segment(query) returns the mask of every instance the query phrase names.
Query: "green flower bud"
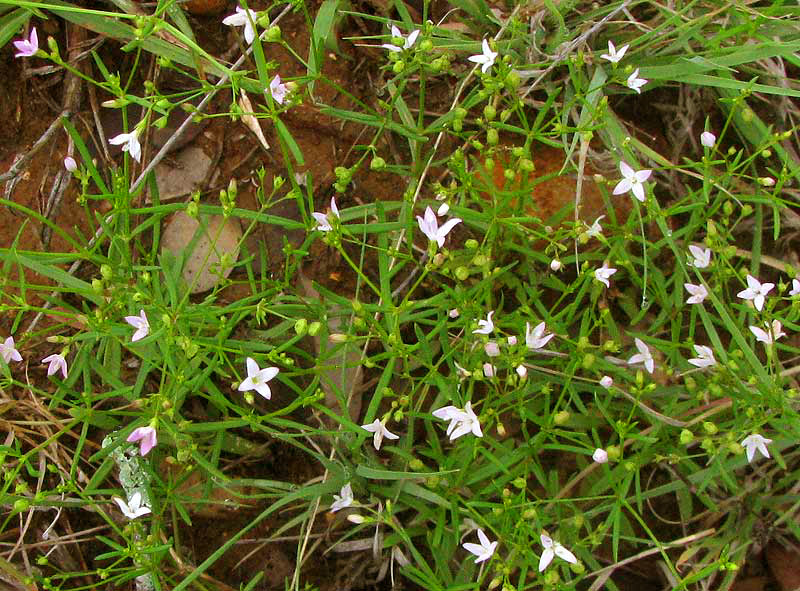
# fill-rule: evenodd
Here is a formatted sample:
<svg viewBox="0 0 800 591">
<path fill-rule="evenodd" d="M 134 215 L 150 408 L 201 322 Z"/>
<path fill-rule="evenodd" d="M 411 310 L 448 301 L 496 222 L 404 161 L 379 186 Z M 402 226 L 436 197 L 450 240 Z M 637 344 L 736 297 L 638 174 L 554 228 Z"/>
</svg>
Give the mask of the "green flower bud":
<svg viewBox="0 0 800 591">
<path fill-rule="evenodd" d="M 265 40 L 268 42 L 279 42 L 282 36 L 282 32 L 279 26 L 275 25 L 268 29 L 265 36 Z"/>
<path fill-rule="evenodd" d="M 682 445 L 687 445 L 693 442 L 694 438 L 693 433 L 687 429 L 683 429 L 680 434 L 679 440 Z"/>
<path fill-rule="evenodd" d="M 483 109 L 483 113 L 486 120 L 491 121 L 495 118 L 497 113 L 495 107 L 488 103 Z"/>
</svg>

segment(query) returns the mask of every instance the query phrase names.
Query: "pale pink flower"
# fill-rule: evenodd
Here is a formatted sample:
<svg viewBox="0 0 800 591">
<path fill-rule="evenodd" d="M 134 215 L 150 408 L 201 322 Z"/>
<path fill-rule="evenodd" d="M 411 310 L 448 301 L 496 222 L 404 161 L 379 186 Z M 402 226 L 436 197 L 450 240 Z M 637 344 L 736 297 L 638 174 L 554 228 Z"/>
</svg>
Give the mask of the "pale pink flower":
<svg viewBox="0 0 800 591">
<path fill-rule="evenodd" d="M 393 52 L 401 52 L 404 50 L 410 49 L 415 43 L 420 32 L 419 30 L 412 31 L 408 36 L 404 36 L 398 27 L 391 25 L 391 34 L 392 38 L 402 39 L 403 43 L 402 47 L 389 43 L 380 46 Z"/>
<path fill-rule="evenodd" d="M 688 264 L 698 269 L 707 268 L 710 264 L 711 256 L 711 252 L 710 248 L 704 248 L 694 245 L 690 245 L 689 250 L 692 258 L 688 262 Z"/>
<path fill-rule="evenodd" d="M 454 406 L 447 406 L 436 410 L 432 412 L 433 416 L 440 419 L 450 421 L 447 430 L 447 434 L 452 441 L 470 432 L 477 437 L 483 436 L 479 420 L 477 416 L 471 408 L 471 402 L 467 402 L 464 409 L 460 409 Z"/>
<path fill-rule="evenodd" d="M 490 47 L 488 41 L 484 38 L 482 42 L 482 54 L 478 54 L 468 57 L 468 60 L 481 65 L 481 69 L 484 74 L 491 68 L 498 56 L 498 52 L 493 52 Z"/>
<path fill-rule="evenodd" d="M 488 315 L 486 320 L 478 320 L 479 329 L 473 330 L 473 334 L 484 334 L 489 335 L 494 329 L 494 324 L 492 318 L 494 311 L 489 311 Z"/>
<path fill-rule="evenodd" d="M 253 358 L 246 357 L 246 365 L 248 376 L 238 385 L 238 391 L 244 392 L 254 390 L 267 400 L 271 400 L 271 390 L 267 383 L 279 373 L 279 368 L 275 367 L 266 367 L 261 369 Z"/>
<path fill-rule="evenodd" d="M 67 367 L 67 360 L 60 354 L 52 354 L 42 360 L 42 363 L 50 363 L 47 371 L 47 375 L 50 376 L 54 374 L 60 370 L 64 379 L 66 379 L 68 374 Z"/>
<path fill-rule="evenodd" d="M 623 177 L 614 188 L 613 194 L 618 195 L 626 192 L 631 191 L 637 200 L 641 202 L 645 202 L 645 192 L 643 183 L 651 176 L 653 170 L 645 169 L 636 171 L 625 162 L 620 162 L 620 170 Z"/>
<path fill-rule="evenodd" d="M 485 534 L 482 529 L 477 529 L 480 544 L 468 543 L 463 543 L 463 548 L 472 554 L 476 556 L 474 563 L 479 563 L 488 560 L 494 553 L 498 544 L 498 541 L 490 542 L 488 538 Z"/>
<path fill-rule="evenodd" d="M 748 461 L 751 463 L 755 457 L 756 451 L 760 452 L 765 458 L 769 459 L 770 455 L 766 446 L 773 441 L 758 434 L 751 434 L 744 439 L 740 444 L 745 448 Z"/>
<path fill-rule="evenodd" d="M 156 429 L 150 426 L 136 428 L 129 436 L 126 441 L 131 443 L 140 442 L 140 452 L 142 456 L 147 455 L 157 444 L 157 436 Z"/>
<path fill-rule="evenodd" d="M 686 301 L 687 304 L 701 304 L 708 295 L 707 289 L 704 284 L 696 285 L 688 283 L 684 283 L 685 289 L 689 292 L 690 296 Z"/>
<path fill-rule="evenodd" d="M 136 329 L 132 337 L 132 342 L 135 342 L 148 336 L 150 328 L 149 322 L 145 313 L 144 310 L 140 310 L 140 316 L 127 316 L 124 318 L 127 323 Z"/>
<path fill-rule="evenodd" d="M 628 78 L 626 84 L 630 89 L 636 91 L 638 95 L 641 93 L 641 89 L 648 81 L 647 79 L 639 78 L 638 76 L 639 72 L 639 68 L 636 68 L 631 74 Z"/>
<path fill-rule="evenodd" d="M 135 128 L 131 133 L 122 133 L 108 140 L 111 145 L 122 145 L 123 152 L 128 152 L 132 158 L 138 162 L 140 162 L 141 156 L 141 145 L 138 139 L 139 129 Z"/>
<path fill-rule="evenodd" d="M 687 360 L 689 363 L 699 368 L 705 368 L 713 366 L 717 363 L 714 356 L 713 351 L 710 347 L 702 345 L 693 345 L 693 346 L 698 357 Z"/>
<path fill-rule="evenodd" d="M 19 352 L 15 347 L 14 337 L 10 336 L 5 339 L 4 343 L 0 344 L 0 356 L 6 364 L 9 364 L 12 360 L 16 362 L 22 361 L 22 358 Z"/>
<path fill-rule="evenodd" d="M 330 507 L 330 512 L 335 512 L 341 509 L 351 506 L 354 500 L 351 484 L 347 483 L 342 487 L 339 495 L 333 494 L 334 501 Z"/>
<path fill-rule="evenodd" d="M 363 429 L 373 433 L 373 445 L 376 451 L 380 449 L 384 437 L 391 440 L 399 439 L 399 435 L 390 432 L 385 426 L 385 422 L 378 419 L 375 419 L 372 423 L 363 425 L 360 427 Z"/>
<path fill-rule="evenodd" d="M 614 43 L 610 39 L 608 42 L 608 54 L 601 54 L 601 58 L 605 59 L 613 63 L 618 63 L 623 57 L 629 47 L 627 44 L 623 46 L 618 50 L 615 47 Z"/>
<path fill-rule="evenodd" d="M 314 229 L 319 231 L 326 232 L 331 231 L 333 228 L 330 216 L 333 215 L 336 219 L 340 219 L 340 214 L 337 205 L 335 201 L 335 197 L 331 197 L 330 206 L 331 213 L 325 214 L 317 212 L 312 212 L 312 217 L 317 221 L 317 225 Z"/>
<path fill-rule="evenodd" d="M 283 104 L 289 91 L 287 85 L 282 83 L 280 76 L 276 74 L 270 83 L 269 88 L 269 93 L 278 104 Z"/>
<path fill-rule="evenodd" d="M 421 231 L 428 237 L 430 241 L 436 242 L 440 248 L 444 245 L 445 239 L 450 232 L 457 224 L 463 221 L 459 218 L 451 218 L 440 227 L 436 215 L 428 205 L 424 213 L 424 217 L 416 216 Z"/>
<path fill-rule="evenodd" d="M 558 542 L 544 534 L 540 534 L 540 540 L 542 545 L 545 549 L 541 555 L 538 568 L 539 572 L 544 571 L 551 562 L 555 556 L 557 556 L 569 563 L 573 564 L 577 563 L 577 558 L 568 550 Z"/>
<path fill-rule="evenodd" d="M 244 26 L 244 36 L 247 44 L 252 44 L 255 38 L 255 24 L 258 18 L 258 14 L 254 11 L 250 9 L 246 10 L 237 5 L 234 14 L 228 16 L 223 19 L 222 23 L 228 26 L 233 26 L 237 27 Z"/>
<path fill-rule="evenodd" d="M 777 339 L 787 335 L 783 331 L 781 322 L 776 319 L 771 322 L 773 323 L 765 322 L 764 324 L 766 330 L 756 326 L 749 326 L 749 329 L 754 335 L 758 341 L 763 343 L 768 346 L 773 344 Z"/>
<path fill-rule="evenodd" d="M 144 515 L 151 513 L 151 508 L 142 503 L 142 493 L 136 490 L 131 497 L 129 502 L 127 503 L 122 499 L 118 497 L 113 497 L 113 499 L 119 507 L 122 512 L 127 518 L 132 520 Z"/>
<path fill-rule="evenodd" d="M 39 47 L 38 40 L 38 35 L 35 27 L 32 27 L 28 38 L 24 38 L 12 42 L 17 51 L 14 56 L 15 58 L 24 57 L 33 57 L 37 52 Z"/>
<path fill-rule="evenodd" d="M 546 330 L 545 322 L 540 323 L 531 331 L 529 322 L 526 322 L 526 331 L 525 338 L 527 347 L 532 350 L 537 350 L 543 348 L 555 335 L 552 333 L 547 333 Z"/>
<path fill-rule="evenodd" d="M 761 311 L 764 305 L 766 296 L 774 287 L 773 283 L 762 283 L 756 278 L 748 274 L 746 277 L 748 288 L 738 293 L 737 297 L 747 300 L 752 300 L 756 310 Z"/>
<path fill-rule="evenodd" d="M 594 276 L 596 280 L 604 284 L 608 289 L 610 286 L 609 278 L 618 271 L 616 268 L 610 268 L 607 261 L 604 261 L 603 266 L 599 268 L 594 271 Z"/>
<path fill-rule="evenodd" d="M 604 449 L 598 448 L 593 451 L 592 457 L 593 461 L 600 464 L 608 463 L 608 453 Z"/>
<path fill-rule="evenodd" d="M 644 365 L 647 371 L 652 374 L 654 370 L 654 360 L 648 346 L 640 339 L 637 336 L 634 341 L 639 352 L 631 357 L 628 361 L 629 365 L 640 363 Z"/>
<path fill-rule="evenodd" d="M 66 156 L 63 161 L 65 169 L 69 172 L 75 172 L 77 169 L 77 163 L 73 157 Z"/>
</svg>

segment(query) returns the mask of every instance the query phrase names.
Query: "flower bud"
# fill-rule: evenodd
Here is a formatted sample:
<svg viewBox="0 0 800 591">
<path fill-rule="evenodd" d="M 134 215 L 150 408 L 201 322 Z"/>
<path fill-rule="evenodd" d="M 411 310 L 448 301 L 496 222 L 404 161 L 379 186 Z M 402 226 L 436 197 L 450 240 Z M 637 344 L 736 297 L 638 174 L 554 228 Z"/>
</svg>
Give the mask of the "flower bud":
<svg viewBox="0 0 800 591">
<path fill-rule="evenodd" d="M 712 148 L 716 142 L 716 136 L 712 133 L 708 131 L 703 131 L 700 136 L 700 140 L 702 145 L 708 148 Z"/>
<path fill-rule="evenodd" d="M 609 458 L 608 454 L 604 449 L 598 448 L 593 451 L 592 457 L 593 461 L 599 464 L 603 464 L 608 462 Z"/>
<path fill-rule="evenodd" d="M 606 375 L 601 378 L 599 382 L 601 386 L 607 389 L 611 387 L 613 383 L 613 379 L 610 376 Z"/>
<path fill-rule="evenodd" d="M 562 267 L 562 263 L 557 259 L 553 259 L 550 263 L 550 269 L 554 272 L 555 272 L 559 271 Z"/>
</svg>

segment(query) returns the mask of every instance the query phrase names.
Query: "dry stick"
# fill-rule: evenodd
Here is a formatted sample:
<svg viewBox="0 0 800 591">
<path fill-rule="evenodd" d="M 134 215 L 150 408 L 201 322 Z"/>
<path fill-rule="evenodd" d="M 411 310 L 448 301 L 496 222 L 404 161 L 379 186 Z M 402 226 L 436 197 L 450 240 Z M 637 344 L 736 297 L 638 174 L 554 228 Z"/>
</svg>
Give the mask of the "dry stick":
<svg viewBox="0 0 800 591">
<path fill-rule="evenodd" d="M 45 209 L 44 216 L 49 219 L 56 217 L 62 200 L 72 174 L 60 166 L 54 182 Z M 66 82 L 66 89 L 62 103 L 63 109 L 75 112 L 79 109 L 82 95 L 82 81 L 72 70 L 66 70 L 65 76 Z M 68 36 L 69 46 L 68 58 L 71 62 L 76 60 L 80 53 L 80 48 L 86 38 L 86 29 L 70 23 L 68 27 Z M 45 225 L 41 231 L 41 241 L 44 248 L 48 249 L 52 234 L 51 226 Z M 67 133 L 70 155 L 72 150 L 72 137 Z"/>
<path fill-rule="evenodd" d="M 544 78 L 548 74 L 559 65 L 561 64 L 564 59 L 572 53 L 574 49 L 586 41 L 586 39 L 592 35 L 605 25 L 605 23 L 614 17 L 617 13 L 626 8 L 631 0 L 625 0 L 622 4 L 586 31 L 565 45 L 562 50 L 558 52 L 552 58 L 550 65 L 542 71 L 540 75 L 535 80 L 525 91 L 520 98 L 524 100 L 528 95 Z"/>
<path fill-rule="evenodd" d="M 192 122 L 193 117 L 187 117 L 166 142 L 145 168 L 130 189 L 130 193 L 135 193 L 145 181 L 147 176 L 166 155 Z M 230 74 L 225 74 L 206 95 L 198 105 L 195 112 L 201 112 L 221 88 L 230 79 Z M 29 325 L 25 332 L 31 332 L 38 323 L 46 310 L 52 306 L 51 300 L 58 295 L 58 291 L 54 290 L 39 312 Z M 252 50 L 251 45 L 244 54 L 230 68 L 231 72 L 236 71 L 245 61 Z M 90 249 L 100 238 L 104 232 L 104 225 L 101 225 L 90 240 L 88 245 Z M 277 24 L 290 9 L 292 5 L 288 4 L 284 9 L 270 24 L 268 28 Z M 79 268 L 84 260 L 78 259 L 70 267 L 66 273 L 73 275 Z M 113 219 L 113 213 L 104 218 L 105 224 L 109 224 Z M 60 118 L 50 127 L 54 130 Z M 61 116 L 69 116 L 69 113 L 65 111 Z M 266 35 L 266 30 L 261 34 L 260 39 Z M 0 174 L 0 181 L 4 180 Z"/>
<path fill-rule="evenodd" d="M 28 152 L 20 157 L 17 157 L 9 170 L 4 173 L 0 174 L 0 182 L 5 182 L 17 177 L 28 162 L 45 144 L 61 126 L 61 118 L 71 116 L 71 111 L 65 108 L 37 141 L 33 145 Z"/>
<path fill-rule="evenodd" d="M 605 583 L 615 570 L 625 565 L 636 561 L 651 555 L 659 553 L 666 549 L 674 547 L 684 546 L 689 543 L 696 541 L 714 534 L 716 530 L 712 528 L 663 544 L 659 544 L 657 547 L 651 548 L 640 553 L 588 574 L 589 577 L 598 577 L 590 587 L 588 591 L 598 591 Z"/>
</svg>

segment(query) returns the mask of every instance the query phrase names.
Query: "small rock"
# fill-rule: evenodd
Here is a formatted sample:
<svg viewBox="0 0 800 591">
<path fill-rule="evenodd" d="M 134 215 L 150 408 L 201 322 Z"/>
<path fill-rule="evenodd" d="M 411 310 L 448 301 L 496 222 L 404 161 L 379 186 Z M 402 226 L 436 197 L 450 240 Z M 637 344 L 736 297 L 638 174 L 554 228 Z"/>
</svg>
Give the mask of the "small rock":
<svg viewBox="0 0 800 591">
<path fill-rule="evenodd" d="M 242 230 L 237 220 L 216 215 L 200 215 L 197 220 L 183 212 L 179 212 L 171 216 L 164 230 L 162 240 L 162 253 L 169 252 L 179 259 L 183 256 L 182 276 L 193 294 L 203 292 L 212 288 L 229 275 L 239 255 L 240 244 L 242 237 Z M 227 254 L 228 265 L 221 269 L 222 254 Z M 188 247 L 192 248 L 191 252 L 185 252 Z M 199 236 L 194 240 L 195 234 L 199 232 Z M 201 221 L 206 229 L 201 229 Z"/>
</svg>

